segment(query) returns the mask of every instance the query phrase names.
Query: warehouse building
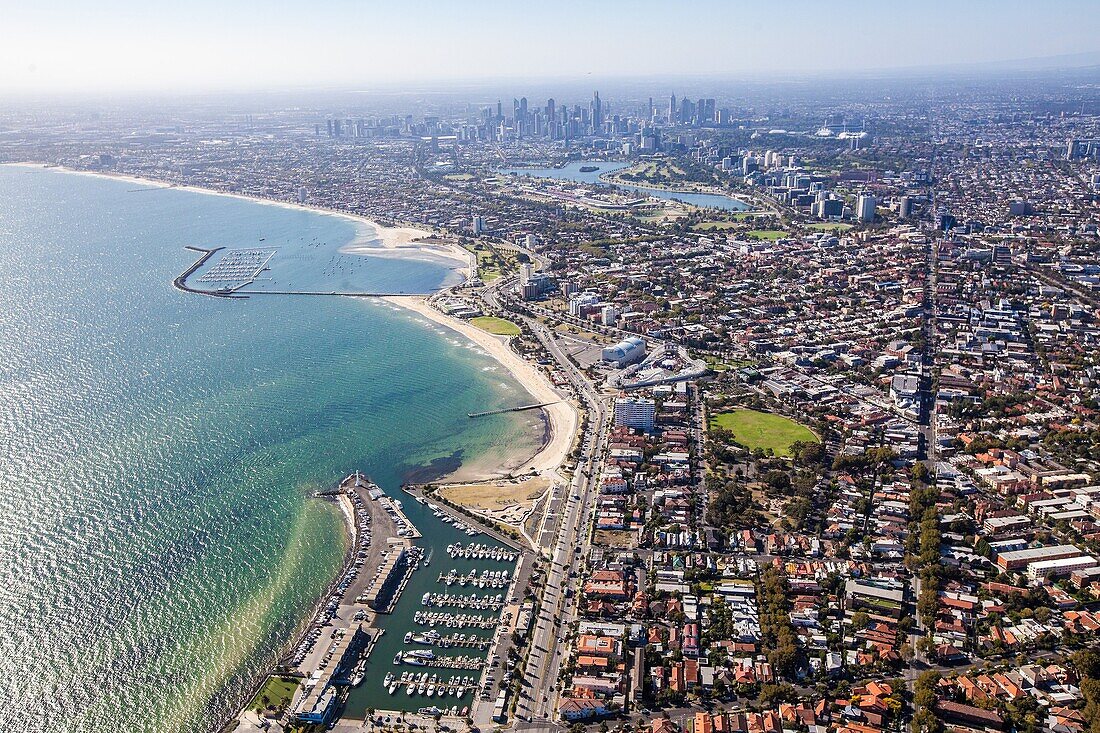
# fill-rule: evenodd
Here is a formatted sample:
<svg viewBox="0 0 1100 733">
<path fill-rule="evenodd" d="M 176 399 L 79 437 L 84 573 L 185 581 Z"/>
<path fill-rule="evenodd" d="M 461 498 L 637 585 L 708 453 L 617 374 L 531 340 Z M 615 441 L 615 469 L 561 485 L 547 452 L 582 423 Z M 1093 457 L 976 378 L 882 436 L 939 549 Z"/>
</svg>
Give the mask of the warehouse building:
<svg viewBox="0 0 1100 733">
<path fill-rule="evenodd" d="M 1033 563 L 1079 556 L 1081 552 L 1077 547 L 1070 545 L 1057 545 L 1012 551 L 997 554 L 997 565 L 1006 571 L 1022 570 Z"/>
</svg>

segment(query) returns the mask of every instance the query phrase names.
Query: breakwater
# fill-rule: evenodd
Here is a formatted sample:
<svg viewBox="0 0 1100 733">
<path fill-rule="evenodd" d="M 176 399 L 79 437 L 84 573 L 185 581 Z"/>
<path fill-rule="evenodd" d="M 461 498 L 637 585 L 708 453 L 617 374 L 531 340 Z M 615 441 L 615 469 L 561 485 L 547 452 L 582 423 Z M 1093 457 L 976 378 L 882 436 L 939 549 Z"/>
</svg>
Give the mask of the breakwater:
<svg viewBox="0 0 1100 733">
<path fill-rule="evenodd" d="M 206 249 L 189 245 L 184 248 L 195 252 L 202 253 L 200 257 L 182 273 L 173 279 L 173 286 L 180 291 L 196 294 L 207 295 L 214 297 L 240 299 L 244 296 L 235 295 L 231 292 L 208 291 L 191 287 L 187 283 L 187 279 L 205 264 L 213 256 L 225 247 L 219 247 L 211 249 Z"/>
</svg>

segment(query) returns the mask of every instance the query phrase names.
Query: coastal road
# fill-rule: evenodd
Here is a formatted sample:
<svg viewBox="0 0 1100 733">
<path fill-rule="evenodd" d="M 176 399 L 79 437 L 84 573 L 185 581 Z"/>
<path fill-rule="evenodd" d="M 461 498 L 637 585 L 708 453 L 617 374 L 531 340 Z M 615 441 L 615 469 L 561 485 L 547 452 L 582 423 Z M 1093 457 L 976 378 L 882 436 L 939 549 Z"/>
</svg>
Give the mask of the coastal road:
<svg viewBox="0 0 1100 733">
<path fill-rule="evenodd" d="M 541 322 L 516 313 L 502 303 L 499 290 L 513 282 L 510 278 L 498 285 L 484 290 L 482 294 L 487 304 L 495 311 L 509 311 L 512 316 L 523 320 L 557 363 L 589 411 L 589 424 L 583 436 L 578 464 L 563 500 L 564 506 L 553 537 L 546 582 L 532 631 L 530 651 L 515 711 L 516 718 L 524 724 L 552 725 L 555 717 L 558 675 L 567 652 L 567 641 L 579 595 L 572 590 L 579 585 L 582 566 L 589 549 L 588 526 L 607 424 L 607 408 L 605 399 L 569 358 L 554 336 Z"/>
<path fill-rule="evenodd" d="M 573 608 L 579 596 L 569 591 L 578 586 L 582 562 L 589 549 L 588 523 L 603 440 L 607 422 L 607 409 L 604 401 L 588 381 L 568 360 L 543 325 L 532 320 L 529 325 L 569 376 L 589 407 L 590 423 L 582 442 L 580 459 L 572 480 L 556 535 L 543 596 L 532 637 L 530 655 L 524 676 L 523 693 L 516 707 L 516 716 L 520 721 L 553 720 L 556 707 L 556 685 L 559 672 L 567 652 L 566 641 L 574 615 Z"/>
</svg>

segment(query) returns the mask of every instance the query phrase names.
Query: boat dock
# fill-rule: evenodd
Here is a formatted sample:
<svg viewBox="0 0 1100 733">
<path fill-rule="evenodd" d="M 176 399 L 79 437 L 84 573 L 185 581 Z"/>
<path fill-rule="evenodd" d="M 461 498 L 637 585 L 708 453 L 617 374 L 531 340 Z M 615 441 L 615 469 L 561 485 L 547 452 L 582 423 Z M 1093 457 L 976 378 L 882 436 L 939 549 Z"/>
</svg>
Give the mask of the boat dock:
<svg viewBox="0 0 1100 733">
<path fill-rule="evenodd" d="M 407 632 L 403 640 L 404 644 L 415 643 L 432 647 L 444 648 L 461 647 L 478 648 L 484 650 L 490 642 L 487 638 L 471 634 L 453 634 L 446 636 L 441 635 L 437 630 L 433 629 L 427 632 Z"/>
<path fill-rule="evenodd" d="M 499 611 L 504 605 L 501 593 L 496 598 L 482 597 L 475 594 L 460 595 L 444 593 L 429 593 L 424 596 L 421 604 L 428 607 L 445 608 L 455 608 L 477 610 Z"/>
<path fill-rule="evenodd" d="M 467 628 L 492 629 L 497 628 L 500 622 L 499 614 L 488 616 L 467 613 L 463 614 L 439 612 L 435 611 L 416 611 L 413 618 L 414 622 L 420 625 L 460 629 Z"/>
<path fill-rule="evenodd" d="M 194 294 L 207 295 L 214 297 L 231 298 L 239 299 L 245 297 L 222 291 L 210 291 L 194 288 L 187 284 L 187 279 L 205 264 L 213 256 L 225 247 L 220 247 L 208 249 L 187 245 L 185 249 L 202 254 L 199 259 L 173 280 L 173 286 L 180 291 Z"/>
<path fill-rule="evenodd" d="M 393 661 L 395 665 L 402 664 L 425 667 L 458 670 L 480 670 L 485 664 L 485 658 L 476 656 L 437 656 L 430 652 L 421 652 L 421 650 L 399 652 Z"/>
<path fill-rule="evenodd" d="M 412 545 L 412 538 L 421 536 L 400 510 L 400 503 L 388 498 L 381 489 L 357 472 L 345 478 L 336 488 L 315 493 L 317 497 L 337 502 L 347 518 L 352 541 L 346 556 L 344 571 L 321 602 L 317 613 L 298 645 L 284 661 L 284 666 L 294 668 L 306 679 L 316 679 L 317 683 L 301 693 L 300 700 L 325 693 L 325 689 L 358 684 L 362 679 L 362 669 L 382 630 L 374 625 L 378 613 L 393 606 L 407 582 L 410 573 L 420 565 L 419 549 Z M 372 594 L 380 609 L 364 602 Z M 378 572 L 364 571 L 377 568 Z"/>
<path fill-rule="evenodd" d="M 429 507 L 433 512 L 445 516 L 452 522 L 459 522 L 481 533 L 485 534 L 514 551 L 520 553 L 528 549 L 514 538 L 504 534 L 481 518 L 460 511 L 438 496 L 426 494 L 420 486 L 403 486 L 403 491 Z"/>
<path fill-rule="evenodd" d="M 460 698 L 476 690 L 476 682 L 472 677 L 466 676 L 461 677 L 453 676 L 446 680 L 440 679 L 437 674 L 429 677 L 428 673 L 406 672 L 398 676 L 390 674 L 382 681 L 382 685 L 392 695 L 401 690 L 408 696 L 444 697 L 451 695 Z"/>
</svg>

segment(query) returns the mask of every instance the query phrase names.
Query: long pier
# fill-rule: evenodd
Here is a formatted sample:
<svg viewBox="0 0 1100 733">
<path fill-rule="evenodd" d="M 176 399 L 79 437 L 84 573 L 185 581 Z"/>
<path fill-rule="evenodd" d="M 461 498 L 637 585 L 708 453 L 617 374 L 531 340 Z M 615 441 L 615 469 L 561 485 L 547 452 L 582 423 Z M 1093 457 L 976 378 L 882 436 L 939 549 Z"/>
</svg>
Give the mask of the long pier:
<svg viewBox="0 0 1100 733">
<path fill-rule="evenodd" d="M 364 297 L 426 297 L 431 293 L 389 292 L 361 291 L 314 291 L 292 290 L 240 290 L 248 295 L 319 296 Z"/>
<path fill-rule="evenodd" d="M 548 407 L 556 402 L 545 402 L 543 403 L 536 403 L 518 406 L 478 412 L 468 413 L 468 418 L 474 418 L 511 412 L 517 412 Z"/>
</svg>

